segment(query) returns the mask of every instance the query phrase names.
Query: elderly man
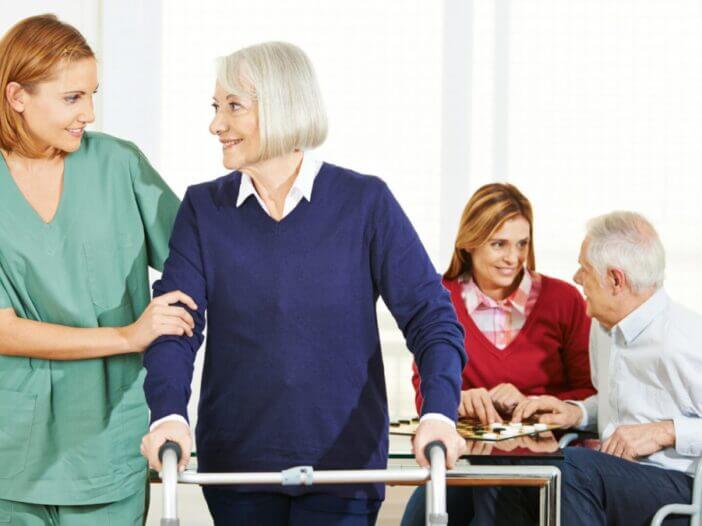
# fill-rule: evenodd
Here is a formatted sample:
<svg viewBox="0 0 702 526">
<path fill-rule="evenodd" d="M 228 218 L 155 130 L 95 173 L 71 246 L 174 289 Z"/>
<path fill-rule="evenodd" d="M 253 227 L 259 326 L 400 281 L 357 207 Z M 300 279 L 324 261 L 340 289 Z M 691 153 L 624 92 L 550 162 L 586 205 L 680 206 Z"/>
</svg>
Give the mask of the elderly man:
<svg viewBox="0 0 702 526">
<path fill-rule="evenodd" d="M 601 449 L 568 448 L 564 451 L 562 516 L 564 525 L 647 525 L 657 510 L 665 504 L 691 501 L 692 475 L 702 451 L 702 347 L 698 335 L 702 325 L 702 317 L 671 301 L 663 288 L 665 257 L 663 246 L 654 228 L 645 218 L 633 212 L 615 212 L 590 220 L 581 250 L 575 281 L 582 286 L 587 302 L 588 314 L 598 322 L 592 325 L 590 341 L 591 375 L 598 393 L 582 402 L 565 402 L 546 396 L 525 400 L 514 410 L 513 421 L 536 417 L 541 421 L 573 428 L 599 430 Z M 476 524 L 533 524 L 534 504 L 523 491 L 495 489 L 476 492 Z M 684 518 L 677 517 L 665 524 L 688 524 Z"/>
</svg>

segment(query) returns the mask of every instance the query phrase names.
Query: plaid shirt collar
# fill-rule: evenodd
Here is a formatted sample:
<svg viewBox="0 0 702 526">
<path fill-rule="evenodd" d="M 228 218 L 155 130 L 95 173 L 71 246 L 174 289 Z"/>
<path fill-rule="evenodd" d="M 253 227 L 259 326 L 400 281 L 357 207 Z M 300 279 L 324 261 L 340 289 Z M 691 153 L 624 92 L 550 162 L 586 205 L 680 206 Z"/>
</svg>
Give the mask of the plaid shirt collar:
<svg viewBox="0 0 702 526">
<path fill-rule="evenodd" d="M 462 281 L 462 294 L 468 314 L 472 314 L 476 309 L 493 309 L 498 308 L 507 311 L 512 309 L 523 315 L 525 314 L 527 302 L 532 286 L 533 281 L 530 271 L 525 269 L 520 283 L 516 290 L 508 297 L 499 301 L 489 297 L 481 291 L 472 277 L 466 281 Z"/>
</svg>

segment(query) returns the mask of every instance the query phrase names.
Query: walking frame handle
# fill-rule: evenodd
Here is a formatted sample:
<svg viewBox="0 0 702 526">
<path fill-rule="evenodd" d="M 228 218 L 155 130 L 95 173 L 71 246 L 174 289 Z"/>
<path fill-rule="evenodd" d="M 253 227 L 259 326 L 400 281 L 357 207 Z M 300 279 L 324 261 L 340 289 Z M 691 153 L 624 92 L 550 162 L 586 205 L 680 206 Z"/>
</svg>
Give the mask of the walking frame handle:
<svg viewBox="0 0 702 526">
<path fill-rule="evenodd" d="M 178 464 L 182 457 L 182 449 L 178 443 L 171 441 L 166 441 L 159 449 L 158 455 L 162 465 L 162 470 L 160 474 L 163 485 L 163 513 L 161 521 L 161 526 L 179 526 L 180 524 L 177 514 L 177 494 L 178 472 Z"/>
</svg>

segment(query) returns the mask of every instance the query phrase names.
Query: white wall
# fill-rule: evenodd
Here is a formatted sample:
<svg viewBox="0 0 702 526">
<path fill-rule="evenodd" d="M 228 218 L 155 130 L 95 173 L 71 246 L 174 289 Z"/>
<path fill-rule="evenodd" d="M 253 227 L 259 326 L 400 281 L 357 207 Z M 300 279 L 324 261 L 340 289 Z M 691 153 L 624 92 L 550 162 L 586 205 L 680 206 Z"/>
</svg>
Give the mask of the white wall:
<svg viewBox="0 0 702 526">
<path fill-rule="evenodd" d="M 100 88 L 96 100 L 96 121 L 89 129 L 100 130 L 135 141 L 157 167 L 159 166 L 160 114 L 161 45 L 160 22 L 161 2 L 152 0 L 24 0 L 20 2 L 4 2 L 0 11 L 0 32 L 4 32 L 17 22 L 26 17 L 46 13 L 53 13 L 61 19 L 73 25 L 85 36 L 98 58 Z"/>
<path fill-rule="evenodd" d="M 493 107 L 493 111 L 483 116 L 485 127 L 493 138 L 489 149 L 494 160 L 486 178 L 517 183 L 535 206 L 537 269 L 569 280 L 576 269 L 577 254 L 587 218 L 616 209 L 634 209 L 647 215 L 659 230 L 668 254 L 666 286 L 674 298 L 702 312 L 702 286 L 697 273 L 702 253 L 702 237 L 698 232 L 702 163 L 702 63 L 702 3 L 695 0 L 549 0 L 511 1 L 475 0 L 475 25 L 493 29 L 473 46 L 493 50 L 490 60 L 474 61 L 473 78 L 491 79 L 494 86 L 479 99 L 473 92 L 473 106 Z M 486 180 L 471 171 L 471 189 Z M 481 115 L 473 114 L 474 130 Z"/>
</svg>

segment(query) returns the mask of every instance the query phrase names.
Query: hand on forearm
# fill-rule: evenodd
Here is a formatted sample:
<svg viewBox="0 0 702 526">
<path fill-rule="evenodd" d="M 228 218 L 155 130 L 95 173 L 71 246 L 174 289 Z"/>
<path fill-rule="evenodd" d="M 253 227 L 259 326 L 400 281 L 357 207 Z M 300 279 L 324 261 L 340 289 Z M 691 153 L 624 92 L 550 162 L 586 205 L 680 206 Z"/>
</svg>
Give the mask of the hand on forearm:
<svg viewBox="0 0 702 526">
<path fill-rule="evenodd" d="M 170 306 L 174 303 L 181 302 L 194 309 L 198 308 L 190 297 L 178 291 L 155 298 L 136 322 L 125 327 L 79 328 L 30 320 L 18 317 L 12 308 L 0 309 L 0 355 L 17 356 L 54 360 L 70 360 L 89 359 L 136 352 L 143 352 L 158 336 L 170 334 L 191 336 L 194 323 L 191 315 L 182 307 Z"/>
<path fill-rule="evenodd" d="M 121 329 L 128 343 L 130 352 L 142 352 L 157 338 L 164 335 L 187 336 L 192 337 L 195 324 L 192 316 L 184 307 L 172 306 L 176 303 L 182 303 L 194 311 L 198 309 L 191 297 L 179 291 L 173 291 L 154 298 L 136 322 Z"/>
</svg>

